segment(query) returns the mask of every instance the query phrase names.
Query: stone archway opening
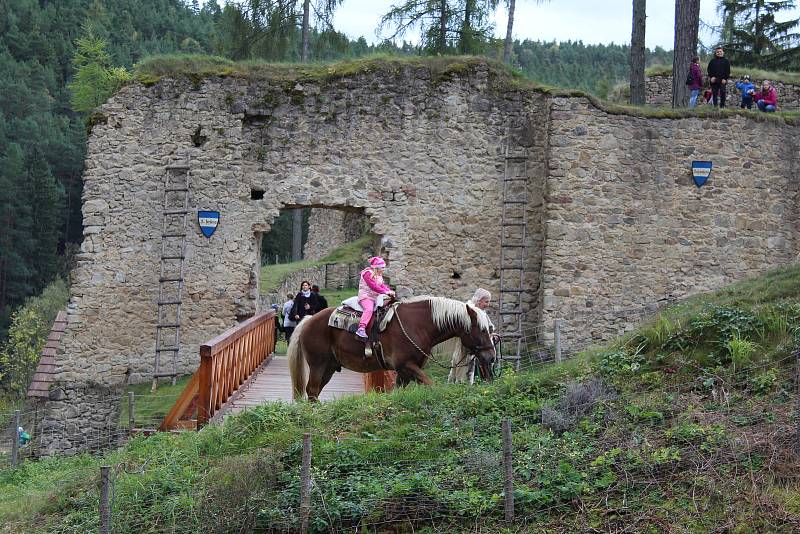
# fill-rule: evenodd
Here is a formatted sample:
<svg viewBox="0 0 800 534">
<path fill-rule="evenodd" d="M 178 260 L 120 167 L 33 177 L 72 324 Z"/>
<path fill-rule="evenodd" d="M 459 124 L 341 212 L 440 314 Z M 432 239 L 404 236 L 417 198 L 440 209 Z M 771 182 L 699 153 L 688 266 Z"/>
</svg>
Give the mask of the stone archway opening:
<svg viewBox="0 0 800 534">
<path fill-rule="evenodd" d="M 269 231 L 256 236 L 260 246 L 259 293 L 259 308 L 264 309 L 274 304 L 282 305 L 292 295 L 296 294 L 302 281 L 306 280 L 320 287 L 320 292 L 326 299 L 329 305 L 335 305 L 341 298 L 354 294 L 360 269 L 367 257 L 384 252 L 381 237 L 373 231 L 372 223 L 362 209 L 321 206 L 293 206 L 282 209 L 273 221 Z M 297 259 L 297 237 L 294 230 L 300 223 L 300 259 Z"/>
</svg>

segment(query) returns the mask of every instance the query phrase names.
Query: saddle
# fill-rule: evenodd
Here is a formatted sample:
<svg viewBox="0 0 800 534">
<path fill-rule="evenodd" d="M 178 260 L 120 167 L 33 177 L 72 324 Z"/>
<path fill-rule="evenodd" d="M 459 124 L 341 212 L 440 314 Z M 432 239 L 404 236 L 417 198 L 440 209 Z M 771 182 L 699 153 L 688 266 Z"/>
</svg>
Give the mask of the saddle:
<svg viewBox="0 0 800 534">
<path fill-rule="evenodd" d="M 365 343 L 365 357 L 375 356 L 383 369 L 390 369 L 384 358 L 382 346 L 380 342 L 380 333 L 386 329 L 394 315 L 399 302 L 394 302 L 388 306 L 376 306 L 372 317 L 366 329 L 368 337 Z M 356 296 L 343 302 L 331 315 L 328 322 L 329 327 L 340 329 L 355 334 L 363 311 L 358 304 Z"/>
<path fill-rule="evenodd" d="M 344 330 L 351 333 L 355 333 L 357 329 L 363 310 L 358 306 L 357 299 L 354 297 L 345 301 L 338 307 L 334 311 L 329 317 L 328 326 L 334 328 Z M 384 331 L 394 316 L 396 307 L 400 302 L 394 302 L 387 306 L 376 306 L 372 317 L 366 329 L 368 334 L 368 340 L 375 342 L 379 340 L 379 333 Z"/>
</svg>

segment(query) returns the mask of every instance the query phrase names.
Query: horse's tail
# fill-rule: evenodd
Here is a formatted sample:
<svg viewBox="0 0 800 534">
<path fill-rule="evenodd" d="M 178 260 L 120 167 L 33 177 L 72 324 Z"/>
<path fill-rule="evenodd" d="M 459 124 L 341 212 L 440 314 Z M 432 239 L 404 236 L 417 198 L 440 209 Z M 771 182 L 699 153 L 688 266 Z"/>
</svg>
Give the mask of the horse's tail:
<svg viewBox="0 0 800 534">
<path fill-rule="evenodd" d="M 302 346 L 302 335 L 305 327 L 309 321 L 305 319 L 311 316 L 306 316 L 297 326 L 293 332 L 287 349 L 288 363 L 292 383 L 293 397 L 293 401 L 301 400 L 305 398 L 307 380 L 308 368 L 304 352 Z"/>
</svg>

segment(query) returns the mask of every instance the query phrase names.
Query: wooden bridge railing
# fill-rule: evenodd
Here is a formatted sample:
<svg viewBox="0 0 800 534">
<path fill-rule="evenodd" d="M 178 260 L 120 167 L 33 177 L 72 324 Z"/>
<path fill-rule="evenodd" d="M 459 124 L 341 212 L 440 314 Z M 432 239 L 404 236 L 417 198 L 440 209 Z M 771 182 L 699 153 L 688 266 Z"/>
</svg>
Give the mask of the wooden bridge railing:
<svg viewBox="0 0 800 534">
<path fill-rule="evenodd" d="M 181 396 L 165 418 L 159 430 L 170 430 L 187 426 L 180 421 L 196 406 L 197 414 L 196 429 L 200 428 L 206 424 L 217 414 L 236 391 L 261 365 L 274 352 L 276 340 L 275 310 L 267 310 L 229 329 L 200 347 L 201 364 L 199 368 L 185 388 Z"/>
</svg>

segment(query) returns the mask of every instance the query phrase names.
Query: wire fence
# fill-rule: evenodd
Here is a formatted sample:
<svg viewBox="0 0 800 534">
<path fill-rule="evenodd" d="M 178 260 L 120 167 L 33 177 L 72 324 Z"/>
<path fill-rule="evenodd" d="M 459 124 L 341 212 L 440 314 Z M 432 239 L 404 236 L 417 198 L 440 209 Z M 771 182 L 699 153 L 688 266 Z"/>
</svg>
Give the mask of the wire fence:
<svg viewBox="0 0 800 534">
<path fill-rule="evenodd" d="M 795 488 L 800 482 L 799 462 L 789 454 L 797 444 L 790 417 L 783 418 L 767 433 L 754 435 L 731 430 L 724 433 L 674 434 L 669 443 L 632 444 L 632 436 L 612 436 L 584 458 L 569 458 L 570 451 L 531 446 L 531 432 L 544 439 L 542 413 L 519 413 L 489 424 L 477 419 L 460 422 L 457 429 L 423 440 L 414 436 L 403 439 L 358 435 L 335 436 L 323 431 L 310 432 L 283 445 L 283 455 L 276 458 L 276 450 L 262 443 L 238 447 L 230 461 L 204 471 L 188 485 L 155 480 L 152 473 L 177 472 L 191 463 L 176 457 L 170 460 L 141 458 L 95 467 L 77 467 L 55 482 L 62 484 L 83 479 L 92 481 L 83 500 L 95 511 L 70 527 L 96 530 L 102 533 L 207 531 L 212 532 L 410 532 L 425 528 L 435 532 L 495 532 L 503 524 L 517 531 L 535 530 L 550 520 L 568 530 L 590 526 L 589 515 L 607 512 L 608 520 L 594 527 L 597 531 L 640 531 L 655 527 L 662 532 L 681 531 L 653 509 L 625 509 L 618 499 L 641 491 L 663 496 L 675 492 L 677 483 L 697 492 L 696 499 L 686 503 L 685 514 L 701 522 L 711 507 L 701 492 L 721 490 L 757 496 L 760 485 L 777 484 Z M 789 510 L 758 511 L 779 532 L 800 529 L 800 515 Z M 242 444 L 257 431 L 258 422 L 226 427 L 226 438 Z M 569 410 L 587 412 L 614 401 L 612 396 L 569 405 Z M 745 373 L 735 373 L 718 387 L 732 389 L 749 384 Z M 668 393 L 686 393 L 701 385 L 695 380 L 670 384 Z M 168 504 L 154 517 L 138 509 L 152 505 L 153 494 Z M 639 456 L 639 462 L 615 461 L 632 450 Z M 751 425 L 769 418 L 753 410 Z M 777 364 L 792 364 L 796 356 Z M 414 451 L 405 459 L 401 451 Z"/>
</svg>

